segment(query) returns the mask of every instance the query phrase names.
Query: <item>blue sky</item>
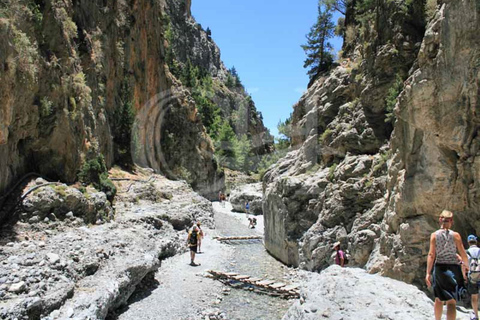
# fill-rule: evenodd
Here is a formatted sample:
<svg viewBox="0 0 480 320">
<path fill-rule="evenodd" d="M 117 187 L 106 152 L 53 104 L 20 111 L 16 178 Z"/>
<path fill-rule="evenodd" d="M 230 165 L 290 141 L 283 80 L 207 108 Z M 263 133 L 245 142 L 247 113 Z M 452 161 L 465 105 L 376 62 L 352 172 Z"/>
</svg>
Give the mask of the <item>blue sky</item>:
<svg viewBox="0 0 480 320">
<path fill-rule="evenodd" d="M 318 0 L 302 0 L 293 2 L 289 0 L 241 0 L 192 0 L 192 13 L 195 18 L 204 28 L 210 27 L 213 39 L 220 48 L 223 61 L 228 68 L 235 66 L 244 85 L 252 96 L 258 109 L 262 112 L 265 124 L 274 136 L 278 134 L 276 127 L 280 119 L 284 120 L 291 114 L 293 106 L 299 99 L 306 88 L 309 80 L 303 65 L 306 55 L 300 46 L 306 42 L 305 37 L 311 26 L 316 22 Z M 337 51 L 341 48 L 341 39 L 333 39 L 333 43 Z M 334 15 L 335 22 L 338 15 Z"/>
</svg>

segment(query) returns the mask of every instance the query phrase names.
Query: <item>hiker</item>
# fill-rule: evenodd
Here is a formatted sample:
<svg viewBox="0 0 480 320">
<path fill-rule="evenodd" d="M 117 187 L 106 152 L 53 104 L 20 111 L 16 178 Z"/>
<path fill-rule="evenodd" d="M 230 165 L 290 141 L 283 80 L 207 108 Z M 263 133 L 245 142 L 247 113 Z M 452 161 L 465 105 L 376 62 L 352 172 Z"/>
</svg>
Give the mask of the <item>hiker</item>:
<svg viewBox="0 0 480 320">
<path fill-rule="evenodd" d="M 430 247 L 427 259 L 427 267 L 425 281 L 428 287 L 431 287 L 433 282 L 433 288 L 435 299 L 434 308 L 435 320 L 441 320 L 443 309 L 443 304 L 446 303 L 447 307 L 447 320 L 456 320 L 456 301 L 462 299 L 466 292 L 464 285 L 464 280 L 461 267 L 457 260 L 457 250 L 465 266 L 468 270 L 468 261 L 467 254 L 462 243 L 461 237 L 458 233 L 451 230 L 453 223 L 453 213 L 445 209 L 440 215 L 439 220 L 441 226 L 439 230 L 431 234 L 430 241 Z"/>
<path fill-rule="evenodd" d="M 222 205 L 223 195 L 222 191 L 219 191 L 219 193 L 218 198 L 221 205 Z"/>
<path fill-rule="evenodd" d="M 334 243 L 333 247 L 336 252 L 335 257 L 335 264 L 339 265 L 342 267 L 344 267 L 345 263 L 345 254 L 340 248 L 341 243 L 339 242 L 335 242 L 337 243 Z"/>
<path fill-rule="evenodd" d="M 255 227 L 257 223 L 257 219 L 254 217 L 248 217 L 249 223 L 249 228 L 251 228 L 251 229 L 255 228 Z"/>
<path fill-rule="evenodd" d="M 204 237 L 204 235 L 203 230 L 202 230 L 200 221 L 197 222 L 198 234 L 197 240 L 198 246 L 198 252 L 196 253 L 204 253 L 201 250 L 201 246 L 202 240 Z"/>
<path fill-rule="evenodd" d="M 224 193 L 222 193 L 221 196 L 221 201 L 222 207 L 226 207 L 225 206 L 226 197 Z"/>
<path fill-rule="evenodd" d="M 468 280 L 467 289 L 468 287 L 468 292 L 471 296 L 471 303 L 474 314 L 471 316 L 471 320 L 478 320 L 478 299 L 479 293 L 480 271 L 479 259 L 480 257 L 480 249 L 477 245 L 477 237 L 474 235 L 469 235 L 467 239 L 469 246 L 467 253 L 469 262 L 468 266 L 469 266 Z"/>
<path fill-rule="evenodd" d="M 245 205 L 246 213 L 249 214 L 250 205 L 248 201 L 247 201 Z"/>
<path fill-rule="evenodd" d="M 197 251 L 198 240 L 199 236 L 199 230 L 197 226 L 198 225 L 194 225 L 188 235 L 187 242 L 187 246 L 189 247 L 190 251 L 190 255 L 191 261 L 190 265 L 193 266 L 198 266 L 201 264 L 197 264 L 193 261 L 195 260 L 195 255 Z"/>
</svg>

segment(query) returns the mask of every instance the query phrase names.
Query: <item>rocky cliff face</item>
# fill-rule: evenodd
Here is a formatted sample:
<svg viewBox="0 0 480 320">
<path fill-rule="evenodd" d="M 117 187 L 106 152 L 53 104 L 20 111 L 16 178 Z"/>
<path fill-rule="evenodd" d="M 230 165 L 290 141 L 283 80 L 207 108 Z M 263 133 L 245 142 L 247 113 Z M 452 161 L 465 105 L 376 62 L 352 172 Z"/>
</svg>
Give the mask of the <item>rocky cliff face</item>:
<svg viewBox="0 0 480 320">
<path fill-rule="evenodd" d="M 382 222 L 382 234 L 367 265 L 373 271 L 380 271 L 386 275 L 408 281 L 420 278 L 424 270 L 428 244 L 428 234 L 438 228 L 437 220 L 439 212 L 445 208 L 456 212 L 454 229 L 459 231 L 464 239 L 471 233 L 478 234 L 480 227 L 478 220 L 479 186 L 479 175 L 480 164 L 478 159 L 480 144 L 478 136 L 479 85 L 480 41 L 477 31 L 480 26 L 480 3 L 473 1 L 443 1 L 433 20 L 429 24 L 415 66 L 406 82 L 396 107 L 397 121 L 391 143 L 393 156 L 389 168 L 386 199 L 388 206 Z"/>
<path fill-rule="evenodd" d="M 0 8 L 0 121 L 0 195 L 23 173 L 34 171 L 55 180 L 73 183 L 89 149 L 103 154 L 109 166 L 115 162 L 124 133 L 130 138 L 130 132 L 125 133 L 117 122 L 126 106 L 131 105 L 135 111 L 138 131 L 133 133 L 132 150 L 139 164 L 149 166 L 172 177 L 186 177 L 199 191 L 208 196 L 223 185 L 222 175 L 217 172 L 212 145 L 197 114 L 193 101 L 170 74 L 165 65 L 165 29 L 162 20 L 166 15 L 163 1 L 106 1 L 99 3 L 75 1 L 39 0 L 35 1 L 3 1 Z M 176 153 L 170 152 L 172 140 L 175 144 Z M 189 2 L 184 10 L 189 16 Z"/>
<path fill-rule="evenodd" d="M 262 115 L 257 110 L 246 89 L 241 85 L 230 86 L 226 85 L 230 73 L 221 60 L 220 50 L 213 40 L 211 32 L 203 29 L 190 14 L 190 1 L 166 0 L 166 10 L 170 19 L 172 35 L 170 45 L 179 64 L 184 67 L 189 62 L 212 77 L 214 85 L 209 97 L 220 109 L 222 118 L 237 118 L 232 125 L 237 135 L 247 134 L 252 143 L 253 151 L 257 156 L 273 151 L 273 138 L 263 123 Z"/>
<path fill-rule="evenodd" d="M 479 42 L 477 38 L 479 5 L 474 1 L 442 1 L 433 19 L 424 27 L 420 23 L 425 15 L 422 1 L 413 1 L 406 11 L 402 2 L 380 1 L 369 34 L 363 34 L 365 42 L 358 41 L 346 46 L 349 51 L 338 67 L 314 83 L 295 107 L 293 117 L 296 127 L 294 143 L 298 147 L 265 175 L 264 184 L 265 197 L 264 204 L 266 246 L 269 251 L 287 264 L 299 265 L 308 270 L 319 270 L 328 265 L 333 242 L 337 240 L 350 250 L 353 264 L 408 282 L 420 279 L 424 268 L 429 233 L 436 228 L 436 215 L 446 207 L 457 212 L 456 227 L 465 235 L 479 230 L 475 209 L 477 168 L 476 109 L 478 105 L 478 52 Z M 391 105 L 396 102 L 395 114 L 397 119 L 393 128 L 391 111 L 386 106 Z M 390 140 L 392 127 L 395 132 Z"/>
<path fill-rule="evenodd" d="M 352 250 L 355 265 L 365 265 L 373 248 L 374 240 L 380 236 L 380 224 L 385 206 L 382 201 L 386 184 L 386 160 L 388 156 L 388 140 L 393 124 L 386 122 L 387 114 L 385 104 L 390 88 L 394 87 L 397 78 L 407 74 L 409 69 L 414 63 L 424 29 L 411 27 L 423 13 L 413 2 L 409 10 L 402 10 L 403 2 L 380 1 L 379 9 L 372 16 L 363 17 L 372 28 L 365 28 L 365 22 L 348 26 L 359 38 L 355 40 L 350 39 L 349 49 L 340 60 L 340 65 L 314 82 L 307 92 L 295 106 L 292 118 L 294 129 L 293 143 L 296 149 L 265 174 L 264 185 L 265 199 L 264 204 L 266 247 L 274 255 L 289 265 L 300 266 L 309 270 L 319 270 L 328 265 L 333 242 L 340 240 Z M 349 11 L 347 16 L 361 13 Z"/>
</svg>

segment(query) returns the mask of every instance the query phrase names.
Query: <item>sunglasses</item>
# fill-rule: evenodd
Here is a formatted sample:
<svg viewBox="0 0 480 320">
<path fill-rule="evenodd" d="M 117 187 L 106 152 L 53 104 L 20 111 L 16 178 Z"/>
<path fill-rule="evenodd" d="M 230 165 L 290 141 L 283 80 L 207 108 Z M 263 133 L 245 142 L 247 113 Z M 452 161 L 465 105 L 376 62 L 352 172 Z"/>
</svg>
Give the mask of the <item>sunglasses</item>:
<svg viewBox="0 0 480 320">
<path fill-rule="evenodd" d="M 451 218 L 442 218 L 441 221 L 445 223 L 451 222 L 454 220 Z"/>
</svg>

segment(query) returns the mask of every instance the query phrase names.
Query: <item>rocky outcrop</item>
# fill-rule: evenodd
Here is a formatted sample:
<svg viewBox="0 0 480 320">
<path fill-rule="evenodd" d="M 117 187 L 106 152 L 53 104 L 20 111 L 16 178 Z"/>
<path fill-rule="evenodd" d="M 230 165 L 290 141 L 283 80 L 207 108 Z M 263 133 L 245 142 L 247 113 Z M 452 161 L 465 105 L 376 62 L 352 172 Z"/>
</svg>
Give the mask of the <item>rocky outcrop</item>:
<svg viewBox="0 0 480 320">
<path fill-rule="evenodd" d="M 292 118 L 293 128 L 292 143 L 296 150 L 291 152 L 264 175 L 264 190 L 265 244 L 268 251 L 287 264 L 311 270 L 321 270 L 330 264 L 331 245 L 338 240 L 353 253 L 351 264 L 365 267 L 374 249 L 376 240 L 380 237 L 385 205 L 384 197 L 387 180 L 387 162 L 390 157 L 389 140 L 392 124 L 388 114 L 387 101 L 392 99 L 392 92 L 398 85 L 398 78 L 403 79 L 415 61 L 424 29 L 421 25 L 423 8 L 414 1 L 406 11 L 403 3 L 395 1 L 379 1 L 375 13 L 369 16 L 362 12 L 349 11 L 348 15 L 365 15 L 360 19 L 347 19 L 358 23 L 350 26 L 350 32 L 357 33 L 358 39 L 349 39 L 350 47 L 339 61 L 339 65 L 328 74 L 318 78 L 294 107 Z M 359 21 L 369 21 L 371 28 L 364 29 Z"/>
<path fill-rule="evenodd" d="M 395 1 L 380 1 L 376 16 L 375 42 L 371 38 L 362 46 L 356 46 L 350 57 L 328 75 L 316 81 L 295 107 L 293 119 L 296 124 L 294 142 L 297 148 L 265 174 L 264 189 L 265 242 L 268 250 L 282 261 L 311 270 L 321 270 L 329 264 L 332 243 L 338 240 L 351 252 L 353 265 L 364 267 L 368 270 L 422 286 L 429 235 L 437 226 L 437 213 L 446 208 L 456 212 L 455 225 L 464 237 L 469 233 L 478 233 L 479 227 L 476 217 L 477 191 L 477 166 L 475 158 L 478 152 L 477 131 L 478 84 L 479 40 L 475 34 L 479 26 L 479 7 L 475 1 L 444 1 L 426 27 L 425 36 L 421 35 L 422 27 L 410 28 L 406 22 L 418 16 L 418 12 L 403 17 L 404 21 L 395 28 L 385 28 L 386 16 L 402 14 L 402 10 L 394 10 Z M 393 119 L 384 105 L 391 104 L 396 101 L 394 133 L 389 141 L 389 124 L 380 119 Z M 409 75 L 399 88 L 391 77 L 395 75 Z M 395 59 L 400 54 L 405 63 L 402 68 Z M 361 53 L 364 58 L 359 68 L 355 66 Z M 420 4 L 414 1 L 411 8 L 415 12 Z M 391 36 L 391 41 L 381 44 Z"/>
<path fill-rule="evenodd" d="M 171 181 L 159 176 L 154 176 L 153 184 L 157 192 L 165 192 L 171 194 L 170 199 L 152 200 L 139 199 L 136 203 L 122 201 L 122 196 L 129 196 L 141 188 L 130 188 L 132 182 L 128 181 L 116 183 L 120 193 L 116 203 L 116 220 L 97 225 L 86 226 L 81 218 L 68 214 L 64 220 L 51 220 L 34 223 L 17 223 L 12 230 L 3 230 L 0 276 L 0 317 L 7 319 L 65 319 L 69 318 L 96 319 L 104 319 L 109 311 L 114 310 L 124 304 L 144 277 L 157 270 L 162 260 L 185 250 L 185 226 L 191 226 L 195 221 L 200 221 L 207 227 L 213 227 L 213 209 L 211 203 L 193 191 L 185 182 Z M 175 216 L 183 215 L 185 222 L 181 227 L 175 226 Z M 136 181 L 136 186 L 145 184 Z"/>
<path fill-rule="evenodd" d="M 248 184 L 238 187 L 232 191 L 229 200 L 232 205 L 233 210 L 239 212 L 246 212 L 245 206 L 248 201 L 250 208 L 249 213 L 256 215 L 262 215 L 262 201 L 263 197 L 262 190 L 262 183 L 257 183 L 255 184 Z"/>
<path fill-rule="evenodd" d="M 23 200 L 20 207 L 16 212 L 20 219 L 25 222 L 36 223 L 42 221 L 46 222 L 59 220 L 72 219 L 78 217 L 85 223 L 101 223 L 112 219 L 114 215 L 113 209 L 105 194 L 92 188 L 83 188 L 81 192 L 79 189 L 62 184 L 58 184 L 52 185 L 41 179 L 37 179 L 34 184 L 29 185 L 33 191 L 26 196 Z"/>
<path fill-rule="evenodd" d="M 398 320 L 413 319 L 424 320 L 431 319 L 433 314 L 433 303 L 426 295 L 415 287 L 402 282 L 382 277 L 378 275 L 369 275 L 363 269 L 349 268 L 341 268 L 337 266 L 332 266 L 319 274 L 310 274 L 306 286 L 301 292 L 301 298 L 290 309 L 282 319 L 287 320 L 344 319 L 358 319 L 362 320 L 377 319 L 385 319 Z M 464 314 L 461 319 L 468 319 L 468 315 Z"/>
<path fill-rule="evenodd" d="M 180 0 L 166 0 L 166 8 L 170 23 L 172 35 L 170 44 L 176 60 L 181 66 L 185 66 L 189 62 L 208 74 L 213 78 L 213 90 L 209 93 L 209 97 L 221 110 L 222 118 L 230 118 L 234 129 L 238 136 L 246 134 L 252 143 L 252 152 L 256 155 L 262 155 L 273 151 L 273 138 L 263 123 L 262 115 L 257 110 L 253 101 L 242 84 L 237 84 L 230 86 L 226 85 L 227 79 L 231 75 L 221 60 L 220 50 L 213 40 L 212 35 L 202 28 L 190 14 L 190 1 Z M 188 88 L 194 90 L 196 88 Z"/>
<path fill-rule="evenodd" d="M 387 207 L 381 227 L 382 234 L 367 265 L 370 270 L 409 282 L 422 278 L 425 268 L 425 257 L 427 253 L 429 233 L 437 228 L 438 214 L 445 208 L 455 212 L 455 229 L 459 231 L 464 239 L 469 233 L 477 234 L 480 230 L 478 219 L 479 190 L 478 174 L 480 167 L 478 159 L 480 144 L 477 134 L 478 129 L 479 85 L 480 41 L 477 32 L 480 26 L 480 8 L 478 1 L 468 0 L 462 2 L 444 1 L 428 26 L 418 57 L 417 63 L 406 83 L 396 107 L 397 121 L 391 143 L 393 155 L 388 174 Z"/>
</svg>

